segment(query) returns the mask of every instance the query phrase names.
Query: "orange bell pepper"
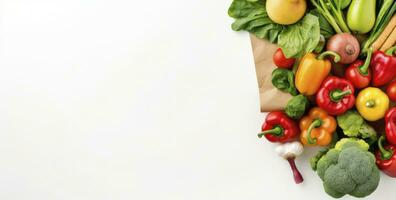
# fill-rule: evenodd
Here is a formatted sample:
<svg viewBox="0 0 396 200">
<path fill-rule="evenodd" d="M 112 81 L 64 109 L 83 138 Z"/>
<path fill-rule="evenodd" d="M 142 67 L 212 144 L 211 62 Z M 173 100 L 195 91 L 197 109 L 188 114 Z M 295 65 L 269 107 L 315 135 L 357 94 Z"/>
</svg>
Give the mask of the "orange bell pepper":
<svg viewBox="0 0 396 200">
<path fill-rule="evenodd" d="M 333 135 L 337 127 L 337 123 L 334 117 L 330 116 L 326 111 L 318 107 L 315 107 L 310 110 L 309 114 L 301 119 L 299 125 L 301 130 L 300 141 L 305 145 L 312 146 L 316 145 L 323 146 L 329 145 L 331 143 Z"/>
<path fill-rule="evenodd" d="M 329 75 L 331 68 L 331 62 L 324 58 L 329 55 L 334 56 L 334 62 L 338 62 L 340 60 L 340 56 L 336 53 L 331 51 L 327 51 L 317 56 L 315 54 L 311 53 L 306 54 L 301 60 L 298 68 L 296 73 L 295 84 L 300 93 L 307 95 L 313 95 L 317 92 L 325 78 Z"/>
</svg>

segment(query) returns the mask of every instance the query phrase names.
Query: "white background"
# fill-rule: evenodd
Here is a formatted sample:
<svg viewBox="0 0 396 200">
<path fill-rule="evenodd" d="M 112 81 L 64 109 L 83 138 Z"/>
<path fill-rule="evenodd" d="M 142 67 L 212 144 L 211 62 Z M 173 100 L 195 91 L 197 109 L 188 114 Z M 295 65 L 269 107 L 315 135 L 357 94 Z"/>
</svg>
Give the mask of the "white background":
<svg viewBox="0 0 396 200">
<path fill-rule="evenodd" d="M 259 111 L 258 92 L 249 38 L 246 33 L 236 33 L 230 30 L 231 20 L 226 13 L 231 0 L 157 0 L 151 1 L 107 0 L 1 0 L 0 10 L 0 200 L 199 200 L 330 199 L 324 192 L 320 180 L 308 166 L 309 152 L 296 161 L 305 179 L 304 184 L 295 186 L 287 163 L 274 153 L 274 146 L 256 137 L 264 117 Z M 383 176 L 378 190 L 372 195 L 371 199 L 391 199 L 396 193 L 394 189 L 395 181 Z"/>
</svg>

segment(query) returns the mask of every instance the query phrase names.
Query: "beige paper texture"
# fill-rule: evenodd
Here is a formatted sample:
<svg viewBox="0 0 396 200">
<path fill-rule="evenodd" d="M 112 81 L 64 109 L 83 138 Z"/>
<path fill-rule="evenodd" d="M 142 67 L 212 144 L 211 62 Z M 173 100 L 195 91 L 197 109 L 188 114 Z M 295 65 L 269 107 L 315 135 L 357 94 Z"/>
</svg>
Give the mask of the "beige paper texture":
<svg viewBox="0 0 396 200">
<path fill-rule="evenodd" d="M 272 58 L 274 53 L 278 47 L 274 44 L 272 44 L 268 41 L 264 40 L 258 38 L 251 34 L 251 41 L 255 64 L 260 96 L 260 102 L 261 112 L 268 112 L 278 110 L 284 110 L 287 103 L 292 97 L 289 93 L 285 93 L 279 90 L 272 85 L 271 78 L 271 73 L 276 67 L 273 63 Z"/>
</svg>

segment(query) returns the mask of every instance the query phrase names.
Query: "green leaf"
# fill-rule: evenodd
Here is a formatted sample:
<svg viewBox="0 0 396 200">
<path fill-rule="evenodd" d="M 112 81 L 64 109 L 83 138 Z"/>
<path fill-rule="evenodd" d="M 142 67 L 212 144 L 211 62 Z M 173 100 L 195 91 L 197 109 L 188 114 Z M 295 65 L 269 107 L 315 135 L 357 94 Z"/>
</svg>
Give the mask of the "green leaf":
<svg viewBox="0 0 396 200">
<path fill-rule="evenodd" d="M 304 18 L 295 24 L 286 27 L 280 34 L 278 38 L 278 44 L 282 49 L 283 52 L 287 58 L 295 57 L 299 58 L 309 52 L 312 52 L 316 47 L 319 42 L 320 38 L 320 31 L 319 18 L 311 14 L 307 14 Z"/>
</svg>

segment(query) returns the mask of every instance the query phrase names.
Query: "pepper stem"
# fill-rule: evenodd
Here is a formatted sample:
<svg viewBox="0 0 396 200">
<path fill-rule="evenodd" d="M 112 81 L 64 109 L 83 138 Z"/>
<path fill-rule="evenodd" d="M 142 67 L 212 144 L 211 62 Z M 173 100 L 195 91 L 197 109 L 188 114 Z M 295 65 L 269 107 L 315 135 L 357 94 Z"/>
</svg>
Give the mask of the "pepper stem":
<svg viewBox="0 0 396 200">
<path fill-rule="evenodd" d="M 358 68 L 360 73 L 360 74 L 365 75 L 369 74 L 368 73 L 368 69 L 370 65 L 371 60 L 373 51 L 373 48 L 372 47 L 368 50 L 366 59 L 364 64 Z"/>
<path fill-rule="evenodd" d="M 332 56 L 334 57 L 334 61 L 335 63 L 339 62 L 341 58 L 339 54 L 335 52 L 331 51 L 326 51 L 322 53 L 317 57 L 318 60 L 322 60 L 327 56 Z"/>
<path fill-rule="evenodd" d="M 320 119 L 315 119 L 311 124 L 308 129 L 307 132 L 308 133 L 307 138 L 309 144 L 316 144 L 317 140 L 315 137 L 314 140 L 311 136 L 311 133 L 314 128 L 317 128 L 321 126 L 322 124 L 322 120 Z"/>
<path fill-rule="evenodd" d="M 371 108 L 373 108 L 375 105 L 375 101 L 371 100 L 368 100 L 366 103 L 366 107 Z"/>
<path fill-rule="evenodd" d="M 352 94 L 352 91 L 350 90 L 344 90 L 346 91 L 339 90 L 335 90 L 330 93 L 330 97 L 332 101 L 337 102 L 339 101 L 346 96 Z"/>
<path fill-rule="evenodd" d="M 277 126 L 272 129 L 266 130 L 258 134 L 258 137 L 261 138 L 267 134 L 271 134 L 275 136 L 281 136 L 283 133 L 283 129 L 279 126 Z"/>
<path fill-rule="evenodd" d="M 389 151 L 384 148 L 382 144 L 383 141 L 385 141 L 385 137 L 383 135 L 379 138 L 378 142 L 378 146 L 381 153 L 381 155 L 384 160 L 389 160 L 393 155 L 393 151 Z"/>
<path fill-rule="evenodd" d="M 395 52 L 396 50 L 396 46 L 394 46 L 392 47 L 385 52 L 385 54 L 392 56 Z"/>
<path fill-rule="evenodd" d="M 296 184 L 302 183 L 303 182 L 303 178 L 301 174 L 297 168 L 295 162 L 295 158 L 293 157 L 289 158 L 286 160 L 288 161 L 293 173 L 293 176 Z"/>
</svg>

